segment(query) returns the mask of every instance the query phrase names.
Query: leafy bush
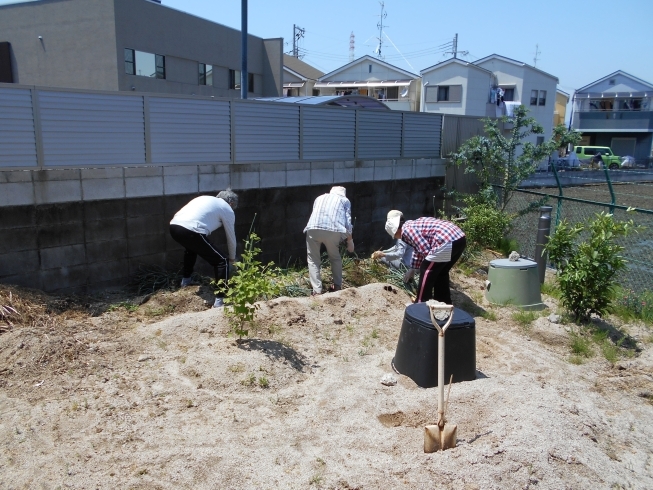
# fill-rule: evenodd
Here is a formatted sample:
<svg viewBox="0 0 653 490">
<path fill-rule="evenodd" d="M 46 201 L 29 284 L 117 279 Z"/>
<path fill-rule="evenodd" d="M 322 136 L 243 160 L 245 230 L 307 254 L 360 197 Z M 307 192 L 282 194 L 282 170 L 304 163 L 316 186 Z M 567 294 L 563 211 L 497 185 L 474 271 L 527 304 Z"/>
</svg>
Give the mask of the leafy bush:
<svg viewBox="0 0 653 490">
<path fill-rule="evenodd" d="M 502 242 L 506 241 L 506 235 L 510 229 L 513 216 L 497 208 L 493 198 L 493 193 L 491 187 L 476 195 L 470 195 L 462 198 L 464 205 L 460 210 L 466 219 L 458 224 L 465 233 L 467 240 L 467 247 L 464 258 L 469 258 L 475 255 L 483 248 L 499 248 Z M 508 241 L 510 247 L 511 242 Z"/>
<path fill-rule="evenodd" d="M 626 267 L 626 260 L 621 254 L 625 247 L 614 243 L 617 238 L 625 236 L 632 231 L 637 231 L 638 227 L 631 221 L 615 221 L 612 215 L 607 213 L 596 214 L 595 219 L 584 224 L 577 224 L 573 227 L 563 220 L 558 226 L 546 247 L 549 257 L 558 270 L 557 279 L 562 295 L 562 304 L 580 321 L 588 321 L 592 313 L 601 317 L 611 311 L 611 301 L 614 296 L 616 284 L 615 277 L 618 272 Z M 584 231 L 588 231 L 588 238 L 578 243 L 579 234 Z"/>
<path fill-rule="evenodd" d="M 229 281 L 229 288 L 221 278 L 217 285 L 219 290 L 225 293 L 225 314 L 230 318 L 233 331 L 241 338 L 248 335 L 247 327 L 254 319 L 256 311 L 259 307 L 255 302 L 262 299 L 273 297 L 279 293 L 279 286 L 275 280 L 278 275 L 277 270 L 272 262 L 264 266 L 255 258 L 262 251 L 255 245 L 260 239 L 254 232 L 250 232 L 249 237 L 244 240 L 245 247 L 240 261 L 234 264 L 237 272 Z"/>
</svg>

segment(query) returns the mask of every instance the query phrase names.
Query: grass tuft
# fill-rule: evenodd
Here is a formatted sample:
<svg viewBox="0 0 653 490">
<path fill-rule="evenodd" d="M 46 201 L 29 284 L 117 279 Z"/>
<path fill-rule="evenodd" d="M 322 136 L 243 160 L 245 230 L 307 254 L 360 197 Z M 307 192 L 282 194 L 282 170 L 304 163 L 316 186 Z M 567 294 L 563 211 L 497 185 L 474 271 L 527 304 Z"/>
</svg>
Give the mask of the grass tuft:
<svg viewBox="0 0 653 490">
<path fill-rule="evenodd" d="M 512 314 L 512 319 L 518 323 L 522 328 L 526 329 L 530 328 L 532 322 L 536 320 L 539 316 L 537 312 L 533 311 L 523 310 L 518 311 Z"/>
</svg>

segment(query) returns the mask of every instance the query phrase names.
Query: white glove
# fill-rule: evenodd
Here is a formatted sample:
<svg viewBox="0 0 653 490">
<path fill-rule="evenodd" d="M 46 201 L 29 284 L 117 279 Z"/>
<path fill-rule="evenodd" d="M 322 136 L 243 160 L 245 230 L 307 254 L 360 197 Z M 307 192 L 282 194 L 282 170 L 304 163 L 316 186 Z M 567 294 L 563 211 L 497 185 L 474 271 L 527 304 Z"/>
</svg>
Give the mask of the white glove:
<svg viewBox="0 0 653 490">
<path fill-rule="evenodd" d="M 349 253 L 353 253 L 354 251 L 354 244 L 353 239 L 348 239 L 347 242 L 347 250 Z"/>
<path fill-rule="evenodd" d="M 415 269 L 411 268 L 406 271 L 403 278 L 403 282 L 406 283 L 410 282 L 413 278 L 415 274 Z"/>
</svg>

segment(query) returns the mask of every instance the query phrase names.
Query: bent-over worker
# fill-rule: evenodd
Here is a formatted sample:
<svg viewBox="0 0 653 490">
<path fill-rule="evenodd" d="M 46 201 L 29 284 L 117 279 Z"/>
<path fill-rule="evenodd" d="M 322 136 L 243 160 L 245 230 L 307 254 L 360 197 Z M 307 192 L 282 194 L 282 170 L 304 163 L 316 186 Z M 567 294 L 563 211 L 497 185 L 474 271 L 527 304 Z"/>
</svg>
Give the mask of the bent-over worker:
<svg viewBox="0 0 653 490">
<path fill-rule="evenodd" d="M 320 250 L 322 243 L 326 247 L 332 271 L 333 284 L 328 291 L 336 291 L 342 288 L 342 261 L 339 250 L 339 245 L 342 240 L 347 240 L 347 249 L 351 254 L 354 250 L 354 243 L 352 238 L 351 207 L 350 201 L 346 197 L 346 188 L 338 186 L 333 186 L 329 193 L 319 196 L 315 199 L 311 216 L 305 228 L 307 248 L 307 258 L 310 282 L 313 290 L 311 295 L 318 295 L 322 293 L 322 283 L 320 273 Z"/>
<path fill-rule="evenodd" d="M 452 304 L 449 279 L 449 271 L 462 254 L 466 246 L 466 240 L 464 232 L 454 224 L 448 221 L 427 217 L 404 221 L 402 211 L 393 210 L 388 213 L 385 229 L 394 238 L 399 238 L 414 248 L 414 252 L 411 267 L 420 269 L 420 275 L 415 302 L 425 302 L 432 299 L 448 304 Z"/>
<path fill-rule="evenodd" d="M 238 204 L 238 196 L 230 189 L 219 192 L 216 197 L 210 196 L 200 196 L 192 200 L 175 214 L 170 223 L 170 233 L 173 239 L 186 248 L 184 254 L 183 277 L 181 283 L 182 288 L 191 284 L 191 277 L 198 255 L 214 267 L 215 278 L 216 282 L 223 278 L 227 286 L 229 275 L 229 266 L 234 263 L 236 254 L 235 217 L 234 211 Z M 227 240 L 228 254 L 226 254 L 208 240 L 208 236 L 220 227 L 224 228 Z M 218 308 L 224 305 L 224 292 L 217 292 L 213 307 Z"/>
</svg>

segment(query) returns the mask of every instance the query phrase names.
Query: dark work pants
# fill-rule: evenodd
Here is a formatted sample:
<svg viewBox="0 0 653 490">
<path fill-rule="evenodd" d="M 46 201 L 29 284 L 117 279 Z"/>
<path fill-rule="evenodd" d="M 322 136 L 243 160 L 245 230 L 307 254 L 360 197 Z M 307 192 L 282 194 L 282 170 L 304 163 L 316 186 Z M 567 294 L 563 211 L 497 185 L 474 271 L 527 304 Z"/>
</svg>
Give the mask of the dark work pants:
<svg viewBox="0 0 653 490">
<path fill-rule="evenodd" d="M 466 238 L 464 237 L 452 242 L 452 249 L 451 260 L 447 262 L 431 262 L 424 260 L 420 267 L 420 275 L 415 303 L 424 302 L 433 299 L 451 305 L 452 302 L 450 290 L 449 273 L 451 269 L 460 257 L 465 249 L 466 245 Z"/>
<path fill-rule="evenodd" d="M 221 279 L 228 280 L 228 260 L 227 255 L 222 253 L 213 245 L 208 241 L 207 236 L 187 229 L 178 225 L 170 225 L 170 233 L 173 239 L 185 248 L 183 271 L 183 277 L 188 278 L 192 275 L 196 261 L 198 255 L 214 267 L 215 278 L 216 282 Z M 224 297 L 224 293 L 217 293 L 217 297 Z"/>
</svg>

